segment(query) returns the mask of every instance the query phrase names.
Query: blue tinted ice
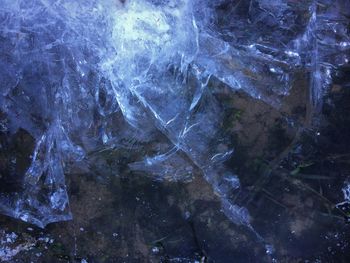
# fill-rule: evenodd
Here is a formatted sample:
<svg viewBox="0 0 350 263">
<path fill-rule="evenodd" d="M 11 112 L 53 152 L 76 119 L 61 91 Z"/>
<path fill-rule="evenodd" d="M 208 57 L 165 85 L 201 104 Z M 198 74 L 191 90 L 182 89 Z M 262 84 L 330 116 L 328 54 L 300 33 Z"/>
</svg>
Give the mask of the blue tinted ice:
<svg viewBox="0 0 350 263">
<path fill-rule="evenodd" d="M 128 161 L 131 169 L 153 176 L 158 180 L 190 180 L 194 169 L 199 169 L 222 200 L 224 213 L 235 223 L 249 225 L 249 215 L 247 210 L 234 204 L 229 195 L 239 187 L 239 179 L 222 164 L 234 153 L 234 148 L 225 148 L 221 142 L 227 140 L 223 127 L 223 103 L 214 96 L 211 83 L 220 82 L 228 86 L 231 91 L 240 90 L 277 108 L 293 86 L 296 72 L 310 72 L 310 88 L 316 105 L 332 81 L 332 75 L 340 65 L 348 63 L 350 43 L 347 27 L 350 7 L 348 1 L 286 1 L 255 0 L 251 1 L 163 0 L 106 0 L 102 1 L 92 0 L 3 0 L 0 9 L 0 101 L 2 138 L 9 138 L 23 128 L 35 142 L 31 157 L 31 163 L 23 174 L 15 174 L 17 187 L 0 193 L 0 212 L 43 227 L 51 222 L 71 219 L 64 175 L 70 168 L 88 162 L 90 154 L 108 149 L 136 151 L 157 144 L 155 153 Z"/>
</svg>

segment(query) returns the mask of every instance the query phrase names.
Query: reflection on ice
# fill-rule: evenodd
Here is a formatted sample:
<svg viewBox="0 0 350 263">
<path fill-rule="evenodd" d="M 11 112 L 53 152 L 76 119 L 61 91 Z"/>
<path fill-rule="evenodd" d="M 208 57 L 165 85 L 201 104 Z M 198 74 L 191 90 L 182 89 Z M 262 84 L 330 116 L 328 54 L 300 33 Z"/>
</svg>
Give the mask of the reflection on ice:
<svg viewBox="0 0 350 263">
<path fill-rule="evenodd" d="M 222 164 L 234 153 L 233 147 L 221 145 L 227 138 L 223 125 L 225 118 L 223 111 L 224 105 L 213 93 L 212 81 L 220 81 L 234 90 L 242 90 L 251 96 L 278 108 L 294 84 L 296 72 L 303 69 L 311 72 L 310 84 L 316 101 L 320 100 L 324 91 L 332 81 L 332 74 L 347 58 L 349 38 L 345 31 L 347 24 L 338 10 L 350 10 L 342 1 L 325 2 L 322 10 L 315 10 L 313 1 L 282 1 L 256 0 L 252 1 L 158 0 L 96 1 L 4 0 L 0 9 L 0 91 L 1 113 L 6 121 L 1 122 L 1 144 L 22 128 L 26 130 L 37 143 L 31 155 L 31 163 L 17 181 L 19 187 L 0 193 L 0 212 L 43 227 L 50 222 L 70 219 L 64 175 L 68 167 L 89 163 L 89 153 L 102 151 L 107 148 L 146 154 L 127 160 L 131 169 L 149 174 L 158 180 L 190 180 L 194 169 L 199 169 L 221 199 L 224 213 L 235 223 L 249 225 L 249 213 L 245 208 L 235 205 L 229 195 L 239 187 L 239 179 Z M 329 53 L 334 48 L 337 52 Z"/>
</svg>

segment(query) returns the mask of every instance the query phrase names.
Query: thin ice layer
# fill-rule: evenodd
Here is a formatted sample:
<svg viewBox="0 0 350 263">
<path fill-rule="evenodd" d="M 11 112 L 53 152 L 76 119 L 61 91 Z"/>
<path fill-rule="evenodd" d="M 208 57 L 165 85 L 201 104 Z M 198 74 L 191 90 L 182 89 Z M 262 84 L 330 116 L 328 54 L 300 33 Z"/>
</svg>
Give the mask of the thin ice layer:
<svg viewBox="0 0 350 263">
<path fill-rule="evenodd" d="M 221 143 L 229 140 L 224 129 L 224 105 L 213 93 L 212 81 L 220 81 L 234 90 L 241 89 L 253 97 L 278 107 L 294 84 L 294 72 L 301 70 L 311 71 L 313 97 L 317 102 L 332 81 L 331 73 L 339 66 L 348 63 L 349 37 L 346 28 L 350 23 L 345 10 L 349 10 L 349 1 L 323 2 L 318 5 L 316 1 L 281 1 L 255 0 L 251 1 L 159 0 L 96 1 L 4 0 L 0 9 L 0 69 L 1 131 L 5 143 L 22 128 L 36 141 L 31 154 L 31 162 L 24 171 L 16 168 L 17 164 L 10 161 L 8 165 L 16 169 L 5 178 L 16 178 L 17 187 L 4 190 L 0 197 L 0 212 L 42 226 L 52 222 L 70 219 L 69 202 L 64 179 L 67 169 L 82 162 L 89 167 L 90 156 L 106 150 L 135 152 L 127 161 L 131 169 L 151 175 L 158 180 L 190 180 L 193 168 L 199 168 L 203 175 L 223 201 L 223 211 L 235 223 L 249 225 L 249 215 L 245 208 L 237 206 L 230 199 L 230 194 L 240 186 L 237 177 L 222 164 L 234 153 L 234 145 Z M 338 54 L 330 53 L 334 47 Z"/>
</svg>

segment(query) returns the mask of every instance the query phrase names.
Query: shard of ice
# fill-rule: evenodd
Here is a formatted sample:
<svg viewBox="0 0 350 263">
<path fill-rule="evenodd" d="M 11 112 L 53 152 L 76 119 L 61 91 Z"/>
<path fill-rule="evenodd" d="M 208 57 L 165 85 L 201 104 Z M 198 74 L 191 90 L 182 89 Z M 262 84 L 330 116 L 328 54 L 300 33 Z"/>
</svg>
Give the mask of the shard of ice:
<svg viewBox="0 0 350 263">
<path fill-rule="evenodd" d="M 210 1 L 206 0 L 102 0 L 2 0 L 0 8 L 0 137 L 2 162 L 0 168 L 1 175 L 0 212 L 43 227 L 51 222 L 71 219 L 64 177 L 68 168 L 82 162 L 89 163 L 89 154 L 105 149 L 137 151 L 153 143 L 159 144 L 154 154 L 128 161 L 131 169 L 153 175 L 156 180 L 189 180 L 194 167 L 198 168 L 222 200 L 223 211 L 234 223 L 249 225 L 249 215 L 247 210 L 234 204 L 229 195 L 239 187 L 239 179 L 222 164 L 234 153 L 234 145 L 229 149 L 220 142 L 229 140 L 223 128 L 224 118 L 222 101 L 213 94 L 212 82 L 222 82 L 233 90 L 241 90 L 278 108 L 292 87 L 295 74 L 301 70 L 310 72 L 310 86 L 315 104 L 319 103 L 339 65 L 348 63 L 350 44 L 348 31 L 350 7 L 349 1 L 306 0 L 298 1 L 280 0 L 276 1 L 264 0 L 241 1 L 231 0 Z M 14 150 L 19 139 L 22 143 L 29 157 L 22 160 Z"/>
</svg>

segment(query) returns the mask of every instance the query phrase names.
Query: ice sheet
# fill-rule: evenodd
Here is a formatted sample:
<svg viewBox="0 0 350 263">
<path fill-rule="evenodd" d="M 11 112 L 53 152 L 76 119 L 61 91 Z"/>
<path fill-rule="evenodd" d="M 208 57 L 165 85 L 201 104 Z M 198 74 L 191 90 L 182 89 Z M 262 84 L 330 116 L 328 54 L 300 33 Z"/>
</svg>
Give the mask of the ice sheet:
<svg viewBox="0 0 350 263">
<path fill-rule="evenodd" d="M 277 108 L 283 103 L 283 99 L 293 87 L 296 71 L 308 72 L 313 103 L 320 107 L 323 95 L 331 84 L 338 67 L 349 62 L 350 43 L 348 30 L 350 6 L 349 1 L 328 1 L 254 0 L 250 1 L 158 0 L 95 1 L 41 0 L 3 0 L 0 9 L 0 69 L 1 151 L 7 154 L 11 139 L 19 129 L 25 130 L 36 143 L 30 154 L 31 162 L 22 174 L 10 174 L 18 179 L 14 189 L 5 189 L 0 194 L 0 212 L 43 227 L 51 222 L 71 219 L 65 179 L 66 169 L 82 162 L 88 163 L 90 154 L 107 149 L 137 151 L 153 148 L 143 156 L 128 160 L 131 169 L 151 175 L 158 180 L 190 180 L 194 168 L 199 169 L 222 200 L 224 213 L 235 223 L 249 225 L 249 212 L 243 207 L 236 206 L 230 198 L 232 192 L 239 188 L 239 179 L 222 164 L 234 153 L 234 146 L 227 147 L 222 142 L 228 139 L 223 127 L 223 103 L 213 93 L 212 82 L 219 81 L 230 87 L 231 91 L 240 90 Z M 16 167 L 16 162 L 9 162 L 0 171 L 9 173 L 7 166 Z"/>
</svg>

